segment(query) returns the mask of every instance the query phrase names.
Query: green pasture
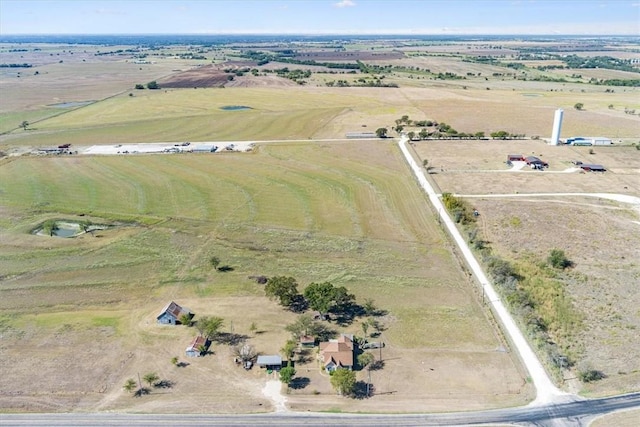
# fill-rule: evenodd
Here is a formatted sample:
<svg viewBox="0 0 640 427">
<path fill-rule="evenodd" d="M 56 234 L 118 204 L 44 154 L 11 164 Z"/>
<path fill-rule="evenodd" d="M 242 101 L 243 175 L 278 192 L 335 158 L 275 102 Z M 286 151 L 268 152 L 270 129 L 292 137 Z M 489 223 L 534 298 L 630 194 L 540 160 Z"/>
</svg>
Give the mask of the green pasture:
<svg viewBox="0 0 640 427">
<path fill-rule="evenodd" d="M 347 109 L 354 108 L 366 109 L 379 107 L 383 102 L 369 97 L 324 90 L 300 90 L 246 89 L 194 89 L 182 90 L 133 91 L 134 96 L 122 95 L 99 102 L 38 123 L 37 130 L 22 134 L 17 131 L 11 137 L 11 144 L 47 145 L 68 142 L 78 145 L 191 140 L 197 141 L 310 138 L 336 116 Z M 220 108 L 228 105 L 245 105 L 253 109 L 240 111 L 225 111 Z"/>
</svg>

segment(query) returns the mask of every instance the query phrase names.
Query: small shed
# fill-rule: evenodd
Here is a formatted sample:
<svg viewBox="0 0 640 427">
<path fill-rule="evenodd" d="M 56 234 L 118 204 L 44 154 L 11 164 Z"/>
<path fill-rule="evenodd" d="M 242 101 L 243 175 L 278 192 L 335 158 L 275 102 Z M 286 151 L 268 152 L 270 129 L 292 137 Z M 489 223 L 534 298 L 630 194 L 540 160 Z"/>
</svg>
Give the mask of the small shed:
<svg viewBox="0 0 640 427">
<path fill-rule="evenodd" d="M 510 154 L 507 156 L 507 160 L 508 162 L 519 161 L 525 161 L 525 157 L 523 155 L 519 154 Z"/>
<path fill-rule="evenodd" d="M 188 309 L 182 307 L 173 301 L 171 301 L 168 305 L 164 307 L 162 311 L 158 314 L 157 319 L 157 323 L 162 324 L 167 324 L 174 325 L 179 324 L 182 316 L 188 315 L 190 319 L 193 317 L 193 313 Z"/>
<path fill-rule="evenodd" d="M 580 168 L 585 171 L 596 172 L 605 172 L 607 168 L 604 168 L 604 166 L 596 164 L 584 164 L 584 163 L 579 165 Z"/>
<path fill-rule="evenodd" d="M 307 335 L 299 337 L 299 341 L 301 348 L 313 348 L 315 345 L 315 337 Z"/>
<path fill-rule="evenodd" d="M 185 350 L 186 356 L 191 357 L 198 357 L 202 356 L 203 352 L 207 350 L 210 344 L 209 340 L 202 336 L 197 336 Z"/>
<path fill-rule="evenodd" d="M 194 144 L 196 145 L 192 145 L 191 151 L 194 152 L 215 152 L 219 149 L 216 145 L 212 144 Z"/>
<path fill-rule="evenodd" d="M 277 355 L 259 355 L 256 364 L 261 368 L 271 369 L 273 370 L 277 370 L 281 369 L 282 365 L 282 360 L 281 356 Z"/>
</svg>

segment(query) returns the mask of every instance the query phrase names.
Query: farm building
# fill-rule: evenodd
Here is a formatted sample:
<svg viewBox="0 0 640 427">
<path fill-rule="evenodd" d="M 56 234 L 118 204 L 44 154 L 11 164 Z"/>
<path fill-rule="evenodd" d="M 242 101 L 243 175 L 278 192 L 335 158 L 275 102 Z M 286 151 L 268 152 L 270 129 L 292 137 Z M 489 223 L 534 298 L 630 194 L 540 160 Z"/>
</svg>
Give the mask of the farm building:
<svg viewBox="0 0 640 427">
<path fill-rule="evenodd" d="M 216 145 L 212 144 L 196 144 L 192 146 L 191 151 L 195 153 L 196 152 L 216 152 L 218 148 Z"/>
<path fill-rule="evenodd" d="M 186 315 L 190 319 L 195 315 L 188 309 L 182 307 L 176 303 L 172 301 L 161 311 L 157 317 L 157 323 L 164 324 L 168 324 L 175 325 L 181 323 L 181 318 Z"/>
<path fill-rule="evenodd" d="M 581 169 L 585 171 L 596 172 L 605 172 L 606 170 L 603 165 L 591 164 L 584 164 L 584 163 L 577 166 L 581 168 Z"/>
<path fill-rule="evenodd" d="M 354 365 L 354 348 L 353 335 L 342 334 L 338 339 L 320 343 L 319 348 L 319 356 L 322 361 L 323 366 L 328 373 L 340 368 L 352 370 Z"/>
<path fill-rule="evenodd" d="M 260 355 L 257 359 L 256 363 L 260 368 L 264 368 L 274 370 L 279 370 L 282 366 L 282 358 L 278 355 Z"/>
<path fill-rule="evenodd" d="M 580 146 L 603 145 L 614 145 L 611 139 L 603 137 L 574 137 L 572 138 L 568 138 L 565 142 L 569 145 Z"/>
<path fill-rule="evenodd" d="M 528 165 L 542 167 L 549 167 L 548 163 L 543 161 L 537 157 L 533 156 L 527 156 L 525 159 L 526 164 Z"/>
<path fill-rule="evenodd" d="M 313 348 L 315 345 L 315 338 L 312 336 L 304 335 L 299 338 L 299 343 L 301 347 L 302 348 Z"/>
<path fill-rule="evenodd" d="M 210 343 L 205 337 L 201 336 L 197 336 L 186 349 L 185 352 L 186 356 L 191 357 L 199 357 L 207 350 Z"/>
<path fill-rule="evenodd" d="M 507 156 L 507 160 L 508 162 L 519 161 L 525 161 L 525 157 L 523 155 L 519 154 L 510 154 Z"/>
</svg>

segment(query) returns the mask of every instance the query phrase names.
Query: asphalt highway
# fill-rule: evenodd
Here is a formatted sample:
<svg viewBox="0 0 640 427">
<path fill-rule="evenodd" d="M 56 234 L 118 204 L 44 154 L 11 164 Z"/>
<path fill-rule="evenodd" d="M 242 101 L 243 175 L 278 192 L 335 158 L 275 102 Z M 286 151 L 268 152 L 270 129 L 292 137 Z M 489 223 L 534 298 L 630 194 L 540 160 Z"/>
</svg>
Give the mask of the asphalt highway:
<svg viewBox="0 0 640 427">
<path fill-rule="evenodd" d="M 640 392 L 626 395 L 597 399 L 585 399 L 575 400 L 567 397 L 565 402 L 485 411 L 436 414 L 368 414 L 364 415 L 354 414 L 312 413 L 285 412 L 264 414 L 233 415 L 185 414 L 134 414 L 112 413 L 22 414 L 0 414 L 0 423 L 3 427 L 24 426 L 166 426 L 302 426 L 327 426 L 331 425 L 352 426 L 466 426 L 493 424 L 548 427 L 555 426 L 586 426 L 595 417 L 620 410 L 636 408 L 640 410 Z"/>
</svg>

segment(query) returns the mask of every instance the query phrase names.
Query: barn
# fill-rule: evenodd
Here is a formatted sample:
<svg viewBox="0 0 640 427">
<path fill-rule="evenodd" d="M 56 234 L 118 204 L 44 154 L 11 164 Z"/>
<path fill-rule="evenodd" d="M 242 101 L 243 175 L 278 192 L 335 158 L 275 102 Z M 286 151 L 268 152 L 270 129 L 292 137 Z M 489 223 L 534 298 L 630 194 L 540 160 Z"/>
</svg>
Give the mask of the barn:
<svg viewBox="0 0 640 427">
<path fill-rule="evenodd" d="M 173 301 L 172 301 L 157 315 L 157 323 L 162 324 L 166 324 L 175 325 L 180 323 L 183 316 L 189 316 L 189 319 L 193 318 L 193 313 L 188 309 L 182 307 Z"/>
<path fill-rule="evenodd" d="M 579 166 L 582 170 L 592 172 L 605 172 L 606 168 L 603 167 L 605 166 L 594 164 L 580 164 Z"/>
</svg>

